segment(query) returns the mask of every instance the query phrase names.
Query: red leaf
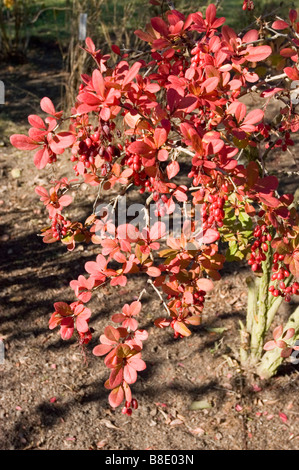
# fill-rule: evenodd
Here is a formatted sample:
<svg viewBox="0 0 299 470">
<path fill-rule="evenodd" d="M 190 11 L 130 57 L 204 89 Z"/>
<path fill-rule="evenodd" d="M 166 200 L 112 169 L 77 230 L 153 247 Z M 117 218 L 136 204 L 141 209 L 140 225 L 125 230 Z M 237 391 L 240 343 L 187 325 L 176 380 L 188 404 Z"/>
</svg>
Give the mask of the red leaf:
<svg viewBox="0 0 299 470">
<path fill-rule="evenodd" d="M 40 105 L 41 109 L 46 113 L 51 115 L 55 115 L 55 108 L 52 101 L 47 97 L 45 97 L 41 100 Z"/>
<path fill-rule="evenodd" d="M 209 25 L 212 25 L 216 17 L 216 6 L 214 4 L 210 4 L 207 9 L 206 12 L 206 19 Z"/>
<path fill-rule="evenodd" d="M 67 303 L 63 302 L 57 302 L 53 304 L 56 312 L 63 316 L 66 315 L 68 315 L 72 313 L 70 306 Z"/>
<path fill-rule="evenodd" d="M 290 48 L 284 48 L 280 50 L 280 55 L 282 55 L 284 57 L 292 57 L 296 55 L 297 53 L 294 49 Z"/>
<path fill-rule="evenodd" d="M 119 338 L 120 340 L 120 335 L 119 331 L 115 328 L 111 326 L 107 326 L 104 331 L 104 333 L 107 339 L 113 342 L 118 342 Z"/>
<path fill-rule="evenodd" d="M 99 94 L 103 100 L 104 99 L 105 93 L 105 82 L 103 76 L 99 70 L 97 69 L 95 69 L 92 74 L 92 85 L 98 96 Z"/>
<path fill-rule="evenodd" d="M 200 278 L 202 279 L 198 279 L 196 283 L 198 289 L 201 290 L 206 291 L 204 292 L 209 292 L 213 290 L 214 286 L 213 282 L 209 279 L 205 278 Z"/>
<path fill-rule="evenodd" d="M 299 80 L 299 74 L 298 70 L 294 67 L 286 67 L 285 69 L 284 67 L 284 72 L 292 81 L 297 80 Z"/>
<path fill-rule="evenodd" d="M 154 138 L 156 146 L 156 148 L 161 148 L 159 147 L 163 146 L 167 139 L 167 133 L 166 129 L 162 128 L 156 128 L 154 132 Z"/>
<path fill-rule="evenodd" d="M 29 115 L 28 117 L 28 121 L 30 124 L 32 126 L 38 129 L 46 129 L 46 127 L 43 120 L 39 116 L 35 115 Z"/>
<path fill-rule="evenodd" d="M 205 81 L 202 85 L 203 89 L 204 87 L 206 91 L 206 93 L 210 93 L 215 89 L 216 89 L 219 82 L 219 78 L 217 77 L 211 77 L 206 80 Z"/>
<path fill-rule="evenodd" d="M 188 319 L 186 321 L 187 323 L 195 326 L 200 325 L 201 321 L 201 319 L 199 315 L 193 315 L 195 316 L 188 317 Z"/>
<path fill-rule="evenodd" d="M 120 48 L 116 45 L 112 45 L 111 48 L 114 53 L 118 55 L 121 55 Z"/>
<path fill-rule="evenodd" d="M 109 398 L 109 403 L 112 407 L 116 408 L 117 407 L 121 404 L 124 399 L 124 392 L 122 387 L 120 386 L 116 387 L 118 388 L 113 389 L 109 395 L 108 400 Z"/>
<path fill-rule="evenodd" d="M 101 119 L 105 120 L 103 121 L 107 121 L 109 120 L 111 116 L 111 112 L 110 108 L 105 107 L 101 109 L 100 114 Z"/>
<path fill-rule="evenodd" d="M 283 332 L 283 327 L 284 326 L 280 325 L 274 329 L 273 334 L 273 338 L 276 340 L 281 337 L 281 336 Z"/>
<path fill-rule="evenodd" d="M 147 274 L 151 277 L 157 277 L 161 275 L 161 271 L 156 267 L 152 266 L 148 268 L 146 272 L 147 272 Z"/>
<path fill-rule="evenodd" d="M 142 141 L 135 141 L 129 145 L 128 150 L 131 153 L 135 153 L 139 155 L 145 155 L 151 152 L 153 149 L 148 145 Z"/>
<path fill-rule="evenodd" d="M 10 137 L 10 141 L 13 146 L 21 150 L 31 150 L 36 149 L 39 145 L 33 142 L 32 141 L 28 136 L 20 134 L 15 134 Z"/>
<path fill-rule="evenodd" d="M 111 318 L 112 321 L 116 323 L 122 323 L 124 321 L 125 317 L 123 314 L 114 314 Z"/>
<path fill-rule="evenodd" d="M 67 195 L 64 195 L 59 198 L 59 203 L 63 206 L 65 207 L 72 203 L 72 199 L 73 200 L 71 196 Z"/>
<path fill-rule="evenodd" d="M 251 47 L 248 49 L 248 55 L 245 55 L 246 59 L 251 62 L 256 62 L 264 60 L 271 55 L 272 51 L 271 47 L 266 45 L 262 46 Z"/>
<path fill-rule="evenodd" d="M 277 30 L 281 30 L 285 29 L 289 27 L 288 23 L 284 22 L 286 21 L 281 20 L 277 20 L 273 22 L 272 27 L 272 28 Z"/>
<path fill-rule="evenodd" d="M 49 196 L 47 190 L 41 186 L 37 186 L 35 189 L 35 192 L 40 196 L 44 198 L 47 198 L 48 200 Z"/>
<path fill-rule="evenodd" d="M 159 17 L 155 17 L 151 19 L 151 24 L 155 31 L 156 31 L 162 35 L 162 36 L 167 37 L 168 35 L 168 28 L 166 23 Z"/>
<path fill-rule="evenodd" d="M 88 324 L 86 320 L 79 315 L 76 320 L 76 327 L 78 331 L 78 332 L 85 333 L 89 330 Z"/>
<path fill-rule="evenodd" d="M 298 17 L 297 11 L 295 9 L 291 9 L 289 12 L 289 18 L 291 22 L 292 23 L 294 23 L 297 19 L 297 15 Z"/>
<path fill-rule="evenodd" d="M 293 328 L 289 328 L 284 334 L 283 338 L 286 340 L 290 339 L 291 338 L 295 335 L 295 329 Z"/>
<path fill-rule="evenodd" d="M 180 169 L 179 163 L 176 161 L 171 161 L 173 162 L 169 163 L 166 169 L 168 178 L 171 179 L 173 178 L 179 173 Z"/>
<path fill-rule="evenodd" d="M 141 355 L 140 353 L 136 355 L 129 359 L 129 365 L 135 369 L 135 370 L 140 371 L 145 370 L 146 368 L 146 364 L 141 358 L 140 359 Z"/>
<path fill-rule="evenodd" d="M 250 111 L 246 117 L 245 118 L 242 125 L 244 124 L 248 125 L 253 124 L 255 124 L 262 120 L 264 116 L 264 112 L 260 109 L 256 109 L 251 111 Z"/>
<path fill-rule="evenodd" d="M 275 348 L 276 348 L 276 342 L 272 340 L 270 341 L 269 341 L 264 345 L 263 349 L 267 351 L 271 350 Z"/>
<path fill-rule="evenodd" d="M 142 306 L 140 301 L 133 301 L 129 307 L 129 309 L 130 315 L 134 316 L 139 314 L 141 310 Z"/>
<path fill-rule="evenodd" d="M 280 201 L 276 198 L 270 195 L 266 194 L 259 194 L 259 198 L 261 202 L 270 207 L 276 208 L 277 207 L 280 205 Z"/>
<path fill-rule="evenodd" d="M 260 96 L 263 98 L 267 98 L 273 96 L 280 91 L 284 90 L 282 89 L 284 88 L 279 88 L 275 87 L 277 88 L 271 88 L 262 92 Z"/>
<path fill-rule="evenodd" d="M 87 45 L 87 50 L 92 53 L 94 53 L 96 49 L 94 43 L 90 37 L 88 37 L 85 39 L 86 47 Z"/>
<path fill-rule="evenodd" d="M 122 384 L 123 378 L 123 368 L 119 366 L 113 369 L 112 370 L 109 379 L 109 383 L 112 389 L 113 388 L 117 387 Z"/>
<path fill-rule="evenodd" d="M 138 327 L 138 323 L 135 319 L 131 318 L 126 318 L 128 319 L 125 319 L 122 325 L 124 327 L 127 329 L 131 329 L 129 330 L 133 331 L 137 330 Z"/>
<path fill-rule="evenodd" d="M 207 229 L 201 238 L 199 239 L 201 243 L 205 244 L 209 244 L 214 242 L 218 240 L 220 237 L 220 235 L 218 231 L 214 229 Z"/>
<path fill-rule="evenodd" d="M 159 328 L 164 328 L 169 326 L 171 322 L 169 322 L 171 321 L 164 318 L 157 318 L 154 322 L 155 326 Z"/>
<path fill-rule="evenodd" d="M 150 34 L 143 32 L 145 31 L 140 30 L 136 30 L 135 29 L 134 34 L 142 40 L 147 42 L 152 43 L 152 42 L 154 38 Z"/>
<path fill-rule="evenodd" d="M 151 227 L 150 232 L 150 239 L 153 240 L 157 240 L 162 238 L 165 236 L 166 228 L 165 224 L 161 222 L 155 222 L 153 226 Z"/>
<path fill-rule="evenodd" d="M 285 413 L 279 412 L 279 416 L 281 420 L 285 423 L 288 421 L 288 417 L 284 414 Z"/>
<path fill-rule="evenodd" d="M 299 251 L 295 252 L 293 256 L 289 265 L 289 269 L 296 279 L 299 278 L 299 254 L 298 252 Z"/>
<path fill-rule="evenodd" d="M 34 156 L 34 162 L 35 166 L 39 169 L 43 169 L 47 164 L 49 160 L 49 153 L 47 147 L 44 147 L 36 152 Z"/>
<path fill-rule="evenodd" d="M 186 337 L 191 335 L 191 332 L 183 322 L 179 321 L 175 321 L 174 325 L 173 327 L 176 332 Z"/>
<path fill-rule="evenodd" d="M 127 364 L 124 369 L 124 379 L 128 384 L 132 384 L 136 382 L 137 378 L 137 374 L 136 369 L 135 369 L 128 364 Z"/>
<path fill-rule="evenodd" d="M 137 75 L 142 64 L 139 62 L 135 62 L 135 63 L 127 73 L 123 82 L 123 87 L 125 86 L 133 80 Z"/>
<path fill-rule="evenodd" d="M 157 157 L 159 161 L 166 161 L 168 158 L 168 151 L 165 149 L 160 149 L 158 152 L 158 153 Z"/>
<path fill-rule="evenodd" d="M 293 352 L 293 348 L 289 347 L 290 348 L 285 348 L 281 351 L 280 356 L 284 358 L 285 358 L 289 357 L 292 353 Z"/>
</svg>

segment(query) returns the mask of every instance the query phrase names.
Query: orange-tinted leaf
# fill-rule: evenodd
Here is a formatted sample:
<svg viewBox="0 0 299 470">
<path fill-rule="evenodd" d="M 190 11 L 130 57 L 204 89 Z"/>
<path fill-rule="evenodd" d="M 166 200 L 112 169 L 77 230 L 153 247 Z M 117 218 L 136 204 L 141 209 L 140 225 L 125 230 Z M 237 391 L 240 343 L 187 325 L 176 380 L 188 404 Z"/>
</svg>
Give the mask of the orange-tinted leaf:
<svg viewBox="0 0 299 470">
<path fill-rule="evenodd" d="M 118 407 L 122 402 L 124 399 L 124 391 L 122 387 L 120 386 L 119 386 L 114 389 L 113 389 L 109 395 L 109 404 L 114 408 Z"/>
</svg>

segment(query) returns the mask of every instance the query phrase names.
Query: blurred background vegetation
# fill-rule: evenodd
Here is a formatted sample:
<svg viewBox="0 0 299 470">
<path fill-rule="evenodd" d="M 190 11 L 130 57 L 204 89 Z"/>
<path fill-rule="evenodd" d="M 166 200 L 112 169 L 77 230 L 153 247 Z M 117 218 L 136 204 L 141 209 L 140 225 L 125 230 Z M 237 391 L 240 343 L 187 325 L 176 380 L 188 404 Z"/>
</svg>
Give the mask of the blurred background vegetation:
<svg viewBox="0 0 299 470">
<path fill-rule="evenodd" d="M 146 0 L 10 0 L 0 0 L 0 29 L 1 51 L 2 55 L 7 54 L 25 53 L 31 42 L 56 42 L 61 47 L 67 47 L 74 34 L 78 33 L 78 18 L 81 13 L 88 13 L 88 29 L 87 34 L 91 36 L 105 49 L 113 42 L 124 43 L 127 47 L 132 41 L 132 34 L 135 29 L 142 28 L 152 15 L 159 14 L 159 7 L 154 7 Z M 229 25 L 238 29 L 242 29 L 252 22 L 254 18 L 277 9 L 282 14 L 284 10 L 293 5 L 293 1 L 265 0 L 255 0 L 255 9 L 251 12 L 242 12 L 242 0 L 215 0 L 214 3 L 218 4 L 218 16 L 225 16 Z M 186 14 L 199 10 L 204 11 L 208 4 L 214 2 L 207 0 L 175 0 L 174 4 L 176 8 Z"/>
<path fill-rule="evenodd" d="M 161 8 L 150 5 L 148 0 L 0 0 L 0 61 L 9 64 L 17 65 L 26 62 L 32 53 L 42 49 L 44 54 L 58 54 L 61 61 L 61 68 L 66 74 L 63 87 L 64 107 L 68 109 L 77 89 L 81 73 L 89 71 L 90 59 L 81 49 L 85 42 L 79 39 L 78 32 L 79 17 L 81 13 L 87 13 L 87 36 L 91 36 L 97 46 L 103 53 L 110 52 L 111 44 L 117 44 L 122 49 L 131 49 L 138 50 L 149 47 L 133 34 L 135 29 L 143 29 L 152 16 L 156 16 L 161 12 Z M 254 22 L 256 17 L 272 12 L 282 15 L 287 12 L 289 7 L 294 6 L 294 1 L 266 0 L 255 0 L 255 9 L 251 12 L 242 10 L 242 0 L 213 0 L 218 6 L 218 16 L 225 16 L 229 25 L 239 31 Z M 210 0 L 174 0 L 175 8 L 186 14 L 197 11 L 204 11 L 208 4 L 214 3 Z"/>
</svg>

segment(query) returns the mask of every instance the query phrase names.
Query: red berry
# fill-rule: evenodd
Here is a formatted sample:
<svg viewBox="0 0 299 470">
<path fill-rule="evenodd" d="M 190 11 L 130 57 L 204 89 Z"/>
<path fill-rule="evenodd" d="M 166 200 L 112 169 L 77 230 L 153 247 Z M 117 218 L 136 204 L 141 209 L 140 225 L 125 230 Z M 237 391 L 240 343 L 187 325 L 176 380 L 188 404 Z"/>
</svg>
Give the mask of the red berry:
<svg viewBox="0 0 299 470">
<path fill-rule="evenodd" d="M 138 403 L 137 399 L 133 398 L 132 401 L 132 407 L 135 411 L 138 407 Z"/>
</svg>

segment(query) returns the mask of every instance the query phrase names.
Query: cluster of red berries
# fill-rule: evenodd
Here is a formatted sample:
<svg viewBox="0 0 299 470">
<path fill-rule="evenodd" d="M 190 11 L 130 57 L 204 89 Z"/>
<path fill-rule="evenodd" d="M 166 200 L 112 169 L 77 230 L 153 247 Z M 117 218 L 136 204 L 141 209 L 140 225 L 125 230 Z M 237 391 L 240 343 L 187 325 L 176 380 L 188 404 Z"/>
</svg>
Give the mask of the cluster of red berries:
<svg viewBox="0 0 299 470">
<path fill-rule="evenodd" d="M 142 169 L 142 163 L 141 158 L 139 155 L 135 154 L 127 154 L 125 158 L 120 162 L 124 165 L 128 165 L 133 171 L 133 175 L 132 176 L 134 183 L 135 186 L 140 187 L 141 185 L 140 192 L 142 194 L 143 194 L 148 186 L 150 186 L 150 184 L 147 178 L 148 178 L 144 170 L 140 170 Z"/>
<path fill-rule="evenodd" d="M 284 264 L 284 255 L 282 254 L 274 253 L 273 258 L 273 264 L 272 269 L 273 273 L 270 280 L 275 282 L 275 286 L 273 283 L 269 288 L 269 292 L 275 297 L 282 296 L 286 302 L 290 302 L 292 295 L 299 295 L 299 282 L 294 282 L 293 284 L 286 286 L 285 281 L 289 278 L 290 274 L 289 269 L 288 271 L 288 266 Z"/>
<path fill-rule="evenodd" d="M 202 219 L 203 223 L 202 226 L 203 230 L 213 227 L 215 228 L 219 227 L 219 228 L 223 227 L 223 221 L 225 214 L 223 208 L 228 197 L 227 195 L 222 196 L 215 194 L 208 194 L 207 201 L 202 204 Z"/>
<path fill-rule="evenodd" d="M 92 338 L 92 334 L 91 330 L 88 330 L 88 331 L 84 333 L 82 332 L 78 332 L 79 334 L 79 344 L 82 345 L 88 344 L 91 340 Z"/>
<path fill-rule="evenodd" d="M 254 230 L 253 234 L 256 239 L 251 247 L 251 255 L 248 261 L 249 266 L 251 266 L 252 272 L 256 272 L 261 270 L 261 263 L 267 259 L 265 253 L 267 253 L 269 249 L 269 246 L 267 242 L 271 242 L 272 238 L 271 234 L 270 234 L 266 225 L 257 225 Z"/>
<path fill-rule="evenodd" d="M 197 44 L 191 51 L 192 58 L 191 59 L 191 67 L 194 68 L 198 67 L 200 63 L 201 59 L 201 50 L 199 44 Z"/>
<path fill-rule="evenodd" d="M 136 410 L 138 407 L 138 403 L 137 399 L 133 398 L 131 402 L 126 401 L 125 404 L 125 405 L 122 409 L 122 414 L 127 414 L 125 415 L 131 416 L 132 414 L 132 410 Z"/>
<path fill-rule="evenodd" d="M 246 10 L 250 11 L 254 9 L 254 4 L 252 0 L 244 0 L 242 8 L 245 11 Z"/>
<path fill-rule="evenodd" d="M 141 169 L 142 164 L 141 162 L 141 158 L 139 155 L 135 154 L 135 155 L 130 156 L 127 161 L 126 164 L 132 169 L 136 172 L 139 172 Z"/>
<path fill-rule="evenodd" d="M 261 123 L 259 125 L 258 123 L 257 129 L 260 133 L 265 139 L 268 139 L 270 135 L 269 131 L 271 130 L 271 126 L 269 124 Z"/>
<path fill-rule="evenodd" d="M 95 169 L 95 160 L 98 155 L 107 162 L 111 163 L 114 157 L 119 157 L 122 147 L 120 144 L 116 145 L 110 145 L 113 138 L 112 132 L 115 128 L 115 122 L 106 122 L 99 120 L 99 127 L 89 126 L 83 126 L 78 132 L 79 143 L 77 147 L 73 145 L 71 160 L 73 163 L 78 161 L 83 163 L 86 170 L 90 168 L 94 171 Z M 101 169 L 103 177 L 110 171 L 110 164 L 108 169 L 107 164 L 103 164 Z M 78 176 L 79 172 L 77 170 L 77 164 L 73 168 Z"/>
<path fill-rule="evenodd" d="M 288 132 L 285 132 L 284 137 L 283 139 L 278 139 L 275 144 L 275 148 L 279 147 L 283 151 L 285 152 L 289 146 L 294 146 L 294 142 L 290 137 L 290 132 L 286 131 Z M 281 132 L 283 132 L 285 131 L 284 127 L 282 127 L 278 130 Z"/>
<path fill-rule="evenodd" d="M 57 160 L 57 155 L 48 148 L 49 156 L 48 163 L 51 164 L 55 163 Z"/>
<path fill-rule="evenodd" d="M 65 237 L 67 233 L 68 229 L 67 228 L 68 223 L 66 219 L 60 214 L 57 214 L 53 217 L 51 226 L 52 230 L 52 236 L 58 240 L 59 240 Z"/>
</svg>

